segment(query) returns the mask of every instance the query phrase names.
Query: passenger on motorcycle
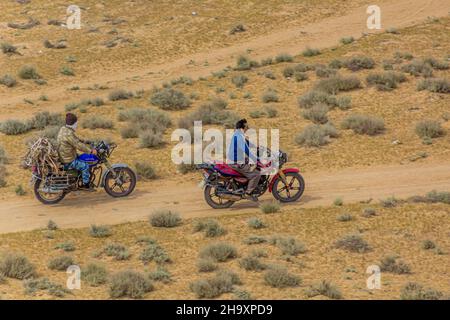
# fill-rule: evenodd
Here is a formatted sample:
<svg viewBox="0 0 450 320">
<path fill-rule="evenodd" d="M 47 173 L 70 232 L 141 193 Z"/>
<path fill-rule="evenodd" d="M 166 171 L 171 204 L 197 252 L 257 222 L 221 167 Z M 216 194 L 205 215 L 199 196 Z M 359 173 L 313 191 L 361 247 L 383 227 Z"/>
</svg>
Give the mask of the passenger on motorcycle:
<svg viewBox="0 0 450 320">
<path fill-rule="evenodd" d="M 232 168 L 246 177 L 249 181 L 245 193 L 246 197 L 254 201 L 259 201 L 256 195 L 252 194 L 257 186 L 261 176 L 259 170 L 255 170 L 258 159 L 251 151 L 249 142 L 246 138 L 245 133 L 249 128 L 248 124 L 246 119 L 241 119 L 236 124 L 236 129 L 232 137 L 229 149 L 227 155 L 227 161 Z M 249 160 L 251 160 L 251 164 Z"/>
<path fill-rule="evenodd" d="M 66 113 L 66 125 L 61 128 L 57 137 L 57 146 L 60 160 L 64 166 L 64 170 L 76 169 L 82 172 L 83 187 L 82 189 L 89 191 L 94 190 L 90 184 L 90 175 L 89 166 L 87 163 L 77 159 L 77 150 L 82 152 L 89 153 L 96 155 L 97 153 L 96 149 L 91 149 L 85 142 L 77 137 L 75 133 L 78 123 L 77 115 L 70 113 Z"/>
</svg>

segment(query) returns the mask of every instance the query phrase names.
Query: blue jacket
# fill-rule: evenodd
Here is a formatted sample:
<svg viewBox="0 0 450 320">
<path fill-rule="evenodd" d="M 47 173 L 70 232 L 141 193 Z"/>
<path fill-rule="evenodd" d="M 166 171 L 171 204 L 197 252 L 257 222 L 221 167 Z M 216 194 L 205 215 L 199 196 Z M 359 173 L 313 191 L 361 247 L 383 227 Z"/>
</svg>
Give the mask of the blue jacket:
<svg viewBox="0 0 450 320">
<path fill-rule="evenodd" d="M 237 129 L 234 133 L 232 137 L 230 145 L 228 150 L 227 157 L 229 163 L 236 163 L 243 164 L 247 163 L 248 159 L 252 160 L 255 165 L 257 162 L 257 157 L 250 151 L 249 144 L 241 130 Z"/>
</svg>

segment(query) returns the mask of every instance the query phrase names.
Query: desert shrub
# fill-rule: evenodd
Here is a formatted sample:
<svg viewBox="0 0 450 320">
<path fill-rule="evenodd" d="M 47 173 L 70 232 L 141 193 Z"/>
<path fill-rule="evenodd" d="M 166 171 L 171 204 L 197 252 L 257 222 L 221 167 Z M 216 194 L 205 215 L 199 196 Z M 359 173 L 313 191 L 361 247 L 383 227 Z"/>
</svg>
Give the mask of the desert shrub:
<svg viewBox="0 0 450 320">
<path fill-rule="evenodd" d="M 302 113 L 302 115 L 305 119 L 310 120 L 316 124 L 324 124 L 328 122 L 328 119 L 327 114 L 329 110 L 329 108 L 326 104 L 320 103 L 322 104 L 317 104 L 312 107 L 308 109 L 305 109 Z"/>
<path fill-rule="evenodd" d="M 17 135 L 25 133 L 31 130 L 33 125 L 29 122 L 24 122 L 19 120 L 11 119 L 0 123 L 0 132 L 7 135 Z"/>
<path fill-rule="evenodd" d="M 275 60 L 277 63 L 286 62 L 291 62 L 293 61 L 293 57 L 289 54 L 285 53 L 280 53 L 282 54 L 278 54 L 275 58 Z"/>
<path fill-rule="evenodd" d="M 340 43 L 344 44 L 342 45 L 347 45 L 353 43 L 355 40 L 353 36 L 348 36 L 350 37 L 344 37 L 340 39 Z"/>
<path fill-rule="evenodd" d="M 439 192 L 434 190 L 428 193 L 427 192 L 426 198 L 429 202 L 434 203 L 439 203 L 450 204 L 450 192 Z"/>
<path fill-rule="evenodd" d="M 158 264 L 162 264 L 171 262 L 171 260 L 165 249 L 155 242 L 151 243 L 148 243 L 144 248 L 139 257 L 140 260 L 145 264 L 146 264 L 152 261 L 156 262 Z"/>
<path fill-rule="evenodd" d="M 228 271 L 223 271 L 217 273 L 214 277 L 207 279 L 202 279 L 195 281 L 190 284 L 190 290 L 196 294 L 198 298 L 207 298 L 209 299 L 217 297 L 224 293 L 228 293 L 233 291 L 233 285 L 241 283 L 239 277 L 235 273 Z"/>
<path fill-rule="evenodd" d="M 275 80 L 276 78 L 275 74 L 272 71 L 268 70 L 263 73 L 264 77 L 269 78 L 267 79 Z"/>
<path fill-rule="evenodd" d="M 142 148 L 152 148 L 157 147 L 163 144 L 164 143 L 162 135 L 160 132 L 156 132 L 156 133 L 152 130 L 143 130 L 139 135 L 139 146 Z"/>
<path fill-rule="evenodd" d="M 197 170 L 197 168 L 195 164 L 190 164 L 182 163 L 177 166 L 178 173 L 179 171 L 182 174 L 186 174 L 190 172 L 193 172 Z"/>
<path fill-rule="evenodd" d="M 3 147 L 1 145 L 0 147 L 0 165 L 3 165 L 8 163 L 8 158 L 6 153 Z"/>
<path fill-rule="evenodd" d="M 251 235 L 244 239 L 243 242 L 244 244 L 251 245 L 264 243 L 268 242 L 267 238 L 262 236 L 252 235 Z"/>
<path fill-rule="evenodd" d="M 7 186 L 7 182 L 5 178 L 6 174 L 6 170 L 4 166 L 2 165 L 0 165 L 0 188 L 3 188 Z"/>
<path fill-rule="evenodd" d="M 233 292 L 234 296 L 234 299 L 239 300 L 252 300 L 251 294 L 247 291 L 243 290 L 239 290 L 235 289 Z"/>
<path fill-rule="evenodd" d="M 421 138 L 436 138 L 442 136 L 445 132 L 441 125 L 438 121 L 432 120 L 423 120 L 419 122 L 417 122 L 415 130 L 417 135 Z"/>
<path fill-rule="evenodd" d="M 321 67 L 316 69 L 316 76 L 322 78 L 328 78 L 332 76 L 336 76 L 337 72 L 335 69 L 333 69 L 325 67 Z"/>
<path fill-rule="evenodd" d="M 78 103 L 69 103 L 65 105 L 65 111 L 68 112 L 72 111 L 76 109 L 80 106 Z"/>
<path fill-rule="evenodd" d="M 110 286 L 109 291 L 111 298 L 130 297 L 128 298 L 138 299 L 143 297 L 147 293 L 154 289 L 152 282 L 139 272 L 128 270 L 129 271 L 124 271 L 114 274 L 111 278 Z"/>
<path fill-rule="evenodd" d="M 390 71 L 394 69 L 394 66 L 393 66 L 395 62 L 390 60 L 383 60 L 382 65 L 383 70 L 388 71 Z"/>
<path fill-rule="evenodd" d="M 302 132 L 295 137 L 295 141 L 297 144 L 309 147 L 317 147 L 328 144 L 330 142 L 330 138 L 334 138 L 338 136 L 337 130 L 329 123 L 324 125 L 317 125 L 315 124 L 307 126 Z"/>
<path fill-rule="evenodd" d="M 129 122 L 129 126 L 136 128 L 139 132 L 143 130 L 150 130 L 155 132 L 164 132 L 171 124 L 171 120 L 169 115 L 165 112 L 153 109 L 130 108 L 132 109 L 120 111 L 118 117 L 118 121 L 125 121 Z"/>
<path fill-rule="evenodd" d="M 104 105 L 104 100 L 101 98 L 97 97 L 95 98 L 83 99 L 80 104 L 80 106 L 85 106 L 89 105 L 92 106 L 96 106 L 96 107 Z"/>
<path fill-rule="evenodd" d="M 245 70 L 249 70 L 259 65 L 257 61 L 252 60 L 248 57 L 244 55 L 242 55 L 237 58 L 236 67 L 233 69 L 242 71 Z"/>
<path fill-rule="evenodd" d="M 268 267 L 263 263 L 256 257 L 252 256 L 248 256 L 241 259 L 239 262 L 240 267 L 248 271 L 261 271 L 266 269 Z"/>
<path fill-rule="evenodd" d="M 0 77 L 0 84 L 5 85 L 7 87 L 14 87 L 17 83 L 16 79 L 12 76 L 7 74 L 7 75 Z"/>
<path fill-rule="evenodd" d="M 262 212 L 266 214 L 279 212 L 280 208 L 281 208 L 279 203 L 275 201 L 271 201 L 271 202 L 262 203 L 260 206 L 261 213 Z"/>
<path fill-rule="evenodd" d="M 342 214 L 337 217 L 337 220 L 341 222 L 346 222 L 351 221 L 353 220 L 353 216 L 351 214 L 345 213 L 346 214 Z"/>
<path fill-rule="evenodd" d="M 444 61 L 440 61 L 434 58 L 430 57 L 423 59 L 423 62 L 429 65 L 434 69 L 439 70 L 445 70 L 449 69 L 449 65 L 448 63 Z"/>
<path fill-rule="evenodd" d="M 361 81 L 357 77 L 353 76 L 345 76 L 347 77 L 337 75 L 332 77 L 320 80 L 315 86 L 314 89 L 320 91 L 326 92 L 326 93 L 334 95 L 342 91 L 348 91 L 360 88 L 361 86 Z"/>
<path fill-rule="evenodd" d="M 284 68 L 282 73 L 285 78 L 289 78 L 293 76 L 295 72 L 295 69 L 291 66 L 287 66 L 289 67 Z"/>
<path fill-rule="evenodd" d="M 400 52 L 398 51 L 394 53 L 394 57 L 395 59 L 399 59 L 412 60 L 414 57 L 411 53 L 407 52 Z"/>
<path fill-rule="evenodd" d="M 442 292 L 432 289 L 426 289 L 420 284 L 412 282 L 408 282 L 402 289 L 401 291 L 400 298 L 403 300 L 437 300 L 441 299 L 443 295 Z"/>
<path fill-rule="evenodd" d="M 261 63 L 261 67 L 262 66 L 272 65 L 273 63 L 274 62 L 272 57 L 270 57 L 262 59 L 260 65 Z"/>
<path fill-rule="evenodd" d="M 256 217 L 252 217 L 254 218 L 251 218 L 247 221 L 247 225 L 251 228 L 256 229 L 260 229 L 265 227 L 265 226 L 264 222 L 260 219 Z"/>
<path fill-rule="evenodd" d="M 252 94 L 249 92 L 247 92 L 243 94 L 243 98 L 246 99 L 251 99 L 252 98 Z"/>
<path fill-rule="evenodd" d="M 308 74 L 304 72 L 300 72 L 296 71 L 295 73 L 294 71 L 294 77 L 297 82 L 299 82 L 304 81 L 309 79 Z"/>
<path fill-rule="evenodd" d="M 127 91 L 123 89 L 117 89 L 109 93 L 108 98 L 110 101 L 114 101 L 125 100 L 132 98 L 134 95 L 131 91 Z"/>
<path fill-rule="evenodd" d="M 86 267 L 82 269 L 81 276 L 82 280 L 87 282 L 90 286 L 96 287 L 106 283 L 107 282 L 108 274 L 107 270 L 104 266 L 97 263 L 89 263 Z"/>
<path fill-rule="evenodd" d="M 88 118 L 87 118 L 82 122 L 82 126 L 83 128 L 94 129 L 109 129 L 113 128 L 114 125 L 112 121 L 103 117 L 99 116 L 92 116 Z"/>
<path fill-rule="evenodd" d="M 319 55 L 322 52 L 318 49 L 307 47 L 303 52 L 302 50 L 302 55 L 306 57 L 310 57 Z"/>
<path fill-rule="evenodd" d="M 347 235 L 340 239 L 335 242 L 335 247 L 339 249 L 343 249 L 352 252 L 362 253 L 366 252 L 370 250 L 370 246 L 368 244 L 360 235 L 354 234 L 352 235 Z"/>
<path fill-rule="evenodd" d="M 26 65 L 19 70 L 18 74 L 21 79 L 40 79 L 41 77 L 34 66 Z"/>
<path fill-rule="evenodd" d="M 352 71 L 357 71 L 363 69 L 373 69 L 375 65 L 375 63 L 373 59 L 369 57 L 361 56 L 355 56 L 344 61 L 344 66 L 348 69 Z"/>
<path fill-rule="evenodd" d="M 150 223 L 153 227 L 163 227 L 168 228 L 175 227 L 181 224 L 182 220 L 179 214 L 179 213 L 171 211 L 172 210 L 163 209 L 161 210 L 157 210 L 152 213 L 149 219 Z"/>
<path fill-rule="evenodd" d="M 410 63 L 402 66 L 400 70 L 404 72 L 414 76 L 422 76 L 427 78 L 432 76 L 433 74 L 433 69 L 429 64 L 422 60 L 414 60 Z"/>
<path fill-rule="evenodd" d="M 371 135 L 375 135 L 379 134 L 383 132 L 385 128 L 383 119 L 376 117 L 365 115 L 354 114 L 349 116 L 343 120 L 341 125 L 343 129 L 352 129 L 355 133 L 360 134 Z"/>
<path fill-rule="evenodd" d="M 398 87 L 398 83 L 406 81 L 405 75 L 397 72 L 388 71 L 383 73 L 372 73 L 368 75 L 366 79 L 368 84 L 372 85 L 376 85 L 377 89 L 381 91 L 390 91 Z"/>
<path fill-rule="evenodd" d="M 277 288 L 295 287 L 301 284 L 301 278 L 288 272 L 288 271 L 285 267 L 273 267 L 268 270 L 264 275 L 264 280 L 266 284 L 272 287 Z"/>
<path fill-rule="evenodd" d="M 417 88 L 419 91 L 423 90 L 427 90 L 431 92 L 440 93 L 450 93 L 450 81 L 446 79 L 440 78 L 434 78 L 430 79 L 424 79 L 422 80 L 418 83 Z"/>
<path fill-rule="evenodd" d="M 278 102 L 279 100 L 279 98 L 277 93 L 275 90 L 268 88 L 262 96 L 262 101 L 265 103 L 274 102 Z"/>
<path fill-rule="evenodd" d="M 25 294 L 32 295 L 39 291 L 47 291 L 47 293 L 53 296 L 61 298 L 71 292 L 65 288 L 61 285 L 53 282 L 46 278 L 40 278 L 38 279 L 26 279 L 23 283 Z"/>
<path fill-rule="evenodd" d="M 0 46 L 3 53 L 9 55 L 17 53 L 17 47 L 9 43 L 2 43 Z"/>
<path fill-rule="evenodd" d="M 239 118 L 237 114 L 214 106 L 210 103 L 206 103 L 208 104 L 201 105 L 199 109 L 190 114 L 184 118 L 180 119 L 178 123 L 179 127 L 189 129 L 193 127 L 195 121 L 202 121 L 202 125 L 211 124 L 218 124 L 222 125 L 227 128 L 235 127 L 233 126 Z"/>
<path fill-rule="evenodd" d="M 220 97 L 215 97 L 211 99 L 210 100 L 208 103 L 211 107 L 219 109 L 226 109 L 227 105 L 228 107 L 228 102 L 224 99 Z"/>
<path fill-rule="evenodd" d="M 73 258 L 69 256 L 59 256 L 61 257 L 56 257 L 52 259 L 48 262 L 48 268 L 52 270 L 64 271 L 67 270 L 68 267 L 74 264 Z"/>
<path fill-rule="evenodd" d="M 231 80 L 234 85 L 239 88 L 243 88 L 244 86 L 248 81 L 248 77 L 247 77 L 244 75 L 235 75 Z"/>
<path fill-rule="evenodd" d="M 71 68 L 67 66 L 64 66 L 60 69 L 60 73 L 67 76 L 75 76 L 75 74 L 72 68 Z"/>
<path fill-rule="evenodd" d="M 31 278 L 36 275 L 35 266 L 31 263 L 29 261 L 25 256 L 18 254 L 12 253 L 8 253 L 3 255 L 0 259 L 0 273 L 7 277 L 21 280 Z"/>
<path fill-rule="evenodd" d="M 380 267 L 381 271 L 386 272 L 388 272 L 396 274 L 407 274 L 411 273 L 410 266 L 405 263 L 394 256 L 388 256 L 383 258 L 380 262 Z"/>
<path fill-rule="evenodd" d="M 342 68 L 344 66 L 344 62 L 342 60 L 336 59 L 334 59 L 328 64 L 329 68 L 338 69 Z"/>
<path fill-rule="evenodd" d="M 278 236 L 271 238 L 271 243 L 277 246 L 281 251 L 283 255 L 296 256 L 299 254 L 305 253 L 306 252 L 306 248 L 304 244 L 296 239 L 292 237 L 276 237 Z"/>
<path fill-rule="evenodd" d="M 331 299 L 342 299 L 343 297 L 339 289 L 333 284 L 325 280 L 322 280 L 322 281 L 316 284 L 311 285 L 306 291 L 306 295 L 309 297 L 314 297 L 318 295 L 322 295 L 327 297 Z"/>
<path fill-rule="evenodd" d="M 193 79 L 187 76 L 180 76 L 179 78 L 171 80 L 171 84 L 174 85 L 180 84 L 191 85 L 193 84 Z"/>
<path fill-rule="evenodd" d="M 205 246 L 200 252 L 200 257 L 203 258 L 210 258 L 218 262 L 224 262 L 237 256 L 237 251 L 235 247 L 227 243 L 215 243 Z"/>
<path fill-rule="evenodd" d="M 55 249 L 64 250 L 62 251 L 69 252 L 74 251 L 76 248 L 73 242 L 69 241 L 65 241 L 67 242 L 62 242 L 55 245 Z"/>
<path fill-rule="evenodd" d="M 49 220 L 47 224 L 47 229 L 49 230 L 53 230 L 53 231 L 58 229 L 58 227 L 56 223 L 54 221 L 50 220 Z"/>
<path fill-rule="evenodd" d="M 40 112 L 34 115 L 33 117 L 30 121 L 31 126 L 36 129 L 43 129 L 48 126 L 61 126 L 65 123 L 63 115 L 59 113 L 51 113 L 47 111 L 43 111 L 45 112 Z"/>
<path fill-rule="evenodd" d="M 191 102 L 189 98 L 185 96 L 183 92 L 170 88 L 164 88 L 162 89 L 156 90 L 153 94 L 150 99 L 151 104 L 159 107 L 164 110 L 180 110 L 185 109 L 191 106 Z"/>
<path fill-rule="evenodd" d="M 207 219 L 209 220 L 201 221 L 195 221 L 194 226 L 194 232 L 204 231 L 206 237 L 215 237 L 223 235 L 226 233 L 226 230 L 221 226 L 217 220 L 211 219 Z"/>
<path fill-rule="evenodd" d="M 322 91 L 312 90 L 303 95 L 298 98 L 298 103 L 299 107 L 307 109 L 312 107 L 317 104 L 325 104 L 332 108 L 337 107 L 340 109 L 345 110 L 349 108 L 351 103 L 351 98 L 346 96 L 339 97 L 327 93 Z"/>
<path fill-rule="evenodd" d="M 138 179 L 142 179 L 151 180 L 157 178 L 157 175 L 152 165 L 146 162 L 141 161 L 135 163 L 136 172 L 138 176 Z"/>
<path fill-rule="evenodd" d="M 342 206 L 343 204 L 343 199 L 341 197 L 337 197 L 333 202 L 334 205 L 337 206 Z"/>
<path fill-rule="evenodd" d="M 151 272 L 148 274 L 148 278 L 153 281 L 157 281 L 165 283 L 169 283 L 171 280 L 171 275 L 169 271 L 165 268 L 161 266 L 157 266 L 156 270 Z"/>
<path fill-rule="evenodd" d="M 433 241 L 429 240 L 423 240 L 421 244 L 421 248 L 425 250 L 435 249 L 436 248 L 436 244 Z"/>
<path fill-rule="evenodd" d="M 278 113 L 277 109 L 271 106 L 266 106 L 264 109 L 264 111 L 268 118 L 275 118 L 278 114 Z"/>
<path fill-rule="evenodd" d="M 120 131 L 122 139 L 127 139 L 136 138 L 139 136 L 140 130 L 140 129 L 133 124 L 131 124 L 123 128 L 122 127 Z"/>
<path fill-rule="evenodd" d="M 381 199 L 380 202 L 381 205 L 386 208 L 390 208 L 395 207 L 401 203 L 401 201 L 397 199 L 393 196 L 392 196 L 385 199 Z"/>
<path fill-rule="evenodd" d="M 103 253 L 107 256 L 112 257 L 116 260 L 127 260 L 129 259 L 131 255 L 127 247 L 119 243 L 107 243 L 103 248 L 101 252 L 102 253 Z"/>
<path fill-rule="evenodd" d="M 209 259 L 202 259 L 198 260 L 197 264 L 197 268 L 199 272 L 211 272 L 216 270 L 217 268 L 217 266 L 214 260 L 207 258 Z"/>
<path fill-rule="evenodd" d="M 91 225 L 90 229 L 89 230 L 89 235 L 95 238 L 103 238 L 108 237 L 113 234 L 112 233 L 112 232 L 108 226 L 100 225 Z"/>
<path fill-rule="evenodd" d="M 362 211 L 362 216 L 367 218 L 371 217 L 376 216 L 376 210 L 372 208 L 364 208 L 363 213 Z"/>
</svg>

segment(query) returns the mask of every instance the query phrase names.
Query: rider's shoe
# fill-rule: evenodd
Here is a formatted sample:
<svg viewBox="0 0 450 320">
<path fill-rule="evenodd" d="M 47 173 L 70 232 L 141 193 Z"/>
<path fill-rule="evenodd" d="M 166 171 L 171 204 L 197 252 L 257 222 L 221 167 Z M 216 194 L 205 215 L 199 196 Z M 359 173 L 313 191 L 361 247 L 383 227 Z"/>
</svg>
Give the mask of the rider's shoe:
<svg viewBox="0 0 450 320">
<path fill-rule="evenodd" d="M 252 194 L 245 193 L 244 197 L 247 199 L 252 200 L 250 201 L 258 202 L 258 197 L 256 195 Z"/>
<path fill-rule="evenodd" d="M 90 192 L 94 192 L 95 190 L 93 186 L 91 185 L 93 184 L 83 184 L 80 188 L 79 186 L 79 190 L 84 191 Z"/>
</svg>

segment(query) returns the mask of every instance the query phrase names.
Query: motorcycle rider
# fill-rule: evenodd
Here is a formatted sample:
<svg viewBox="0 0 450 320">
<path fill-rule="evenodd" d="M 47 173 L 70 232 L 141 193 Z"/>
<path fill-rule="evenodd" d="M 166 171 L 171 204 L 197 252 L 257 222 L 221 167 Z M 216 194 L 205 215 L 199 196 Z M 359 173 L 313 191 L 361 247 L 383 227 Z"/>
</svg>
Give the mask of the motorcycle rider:
<svg viewBox="0 0 450 320">
<path fill-rule="evenodd" d="M 245 197 L 258 202 L 256 195 L 252 194 L 259 182 L 261 176 L 259 171 L 255 167 L 258 159 L 250 150 L 250 144 L 246 138 L 245 133 L 249 128 L 248 124 L 246 119 L 242 119 L 237 122 L 235 127 L 236 129 L 232 137 L 230 146 L 228 150 L 227 157 L 228 162 L 232 168 L 242 174 L 249 180 L 247 188 L 245 192 Z M 253 163 L 251 165 L 249 160 Z"/>
<path fill-rule="evenodd" d="M 65 170 L 75 169 L 76 170 L 81 171 L 83 184 L 82 190 L 93 191 L 93 188 L 90 184 L 90 176 L 89 165 L 85 162 L 77 159 L 77 150 L 86 153 L 90 153 L 97 156 L 97 150 L 92 149 L 76 136 L 75 132 L 77 128 L 78 122 L 77 116 L 72 113 L 67 113 L 65 121 L 66 125 L 61 128 L 57 137 L 57 147 L 60 159 L 64 166 Z"/>
</svg>

